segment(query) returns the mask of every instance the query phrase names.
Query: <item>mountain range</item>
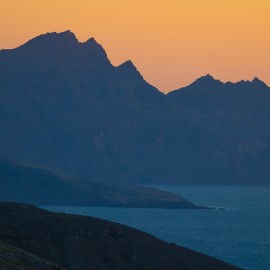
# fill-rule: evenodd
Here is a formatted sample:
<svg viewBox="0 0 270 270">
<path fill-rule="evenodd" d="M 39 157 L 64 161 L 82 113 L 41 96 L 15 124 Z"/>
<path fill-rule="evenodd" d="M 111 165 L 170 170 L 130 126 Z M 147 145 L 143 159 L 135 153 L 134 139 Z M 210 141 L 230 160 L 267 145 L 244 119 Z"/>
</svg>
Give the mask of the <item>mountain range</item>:
<svg viewBox="0 0 270 270">
<path fill-rule="evenodd" d="M 13 50 L 0 50 L 0 157 L 36 167 L 42 167 L 80 177 L 113 183 L 231 183 L 235 184 L 252 183 L 269 183 L 270 175 L 270 88 L 256 77 L 253 81 L 243 81 L 236 83 L 224 83 L 208 75 L 201 77 L 189 86 L 173 91 L 166 95 L 147 83 L 130 60 L 116 67 L 111 64 L 104 49 L 92 38 L 81 44 L 73 33 L 68 31 L 61 33 L 50 33 L 39 36 Z"/>
</svg>

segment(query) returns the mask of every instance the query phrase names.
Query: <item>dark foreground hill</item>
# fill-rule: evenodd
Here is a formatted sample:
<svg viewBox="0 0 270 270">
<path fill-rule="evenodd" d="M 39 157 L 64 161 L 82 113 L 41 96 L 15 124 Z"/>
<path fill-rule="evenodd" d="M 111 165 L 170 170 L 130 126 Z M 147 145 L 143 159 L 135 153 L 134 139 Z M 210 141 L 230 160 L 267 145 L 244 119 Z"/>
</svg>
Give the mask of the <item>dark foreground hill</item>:
<svg viewBox="0 0 270 270">
<path fill-rule="evenodd" d="M 122 182 L 227 183 L 269 183 L 270 175 L 270 106 L 270 88 L 258 79 L 249 82 L 223 83 L 207 75 L 187 87 L 165 95 L 146 82 L 130 60 L 115 68 L 110 62 L 104 50 L 93 38 L 83 43 L 78 42 L 74 34 L 68 31 L 61 33 L 51 33 L 37 37 L 16 49 L 0 51 L 0 156 L 29 164 L 40 165 L 74 174 L 107 181 Z"/>
<path fill-rule="evenodd" d="M 237 268 L 197 252 L 158 240 L 150 235 L 122 225 L 95 218 L 53 213 L 24 204 L 0 203 L 0 241 L 4 242 L 36 255 L 37 256 L 57 264 L 69 270 L 146 270 L 233 270 Z"/>
<path fill-rule="evenodd" d="M 6 160 L 0 158 L 0 201 L 7 201 L 22 202 L 37 205 L 60 205 L 107 206 L 130 207 L 172 208 L 181 208 L 198 209 L 203 207 L 198 207 L 181 197 L 168 192 L 164 192 L 156 189 L 131 185 L 116 185 L 94 181 L 73 177 L 43 169 L 19 164 Z"/>
<path fill-rule="evenodd" d="M 64 270 L 64 268 L 60 267 L 36 256 L 32 255 L 32 254 L 11 246 L 4 243 L 0 242 L 0 269 L 3 270 Z"/>
</svg>

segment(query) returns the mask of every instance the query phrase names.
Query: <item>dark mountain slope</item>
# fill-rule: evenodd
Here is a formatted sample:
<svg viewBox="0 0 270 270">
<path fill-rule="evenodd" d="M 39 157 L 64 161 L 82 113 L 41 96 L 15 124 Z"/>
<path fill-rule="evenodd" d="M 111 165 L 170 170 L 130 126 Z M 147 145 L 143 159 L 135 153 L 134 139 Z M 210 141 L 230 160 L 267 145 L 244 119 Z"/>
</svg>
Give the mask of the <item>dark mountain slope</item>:
<svg viewBox="0 0 270 270">
<path fill-rule="evenodd" d="M 63 270 L 65 269 L 49 262 L 39 258 L 29 253 L 1 242 L 0 243 L 0 269 L 3 270 L 58 270 Z"/>
<path fill-rule="evenodd" d="M 137 269 L 144 270 L 165 270 L 180 270 L 228 270 L 237 268 L 196 252 L 170 244 L 166 243 L 147 234 L 121 225 L 94 218 L 71 215 L 51 213 L 31 206 L 5 203 L 0 203 L 0 240 L 18 247 L 34 254 L 44 259 L 49 260 L 70 270 L 82 270 L 86 269 L 105 270 Z"/>
<path fill-rule="evenodd" d="M 176 195 L 150 188 L 128 185 L 115 185 L 106 183 L 89 181 L 89 179 L 83 179 L 52 172 L 47 170 L 18 164 L 6 160 L 0 159 L 0 201 L 11 201 L 29 203 L 37 205 L 72 205 L 95 206 L 110 206 L 133 207 L 173 208 L 189 208 L 194 209 L 201 208 L 194 205 L 188 201 Z"/>
</svg>

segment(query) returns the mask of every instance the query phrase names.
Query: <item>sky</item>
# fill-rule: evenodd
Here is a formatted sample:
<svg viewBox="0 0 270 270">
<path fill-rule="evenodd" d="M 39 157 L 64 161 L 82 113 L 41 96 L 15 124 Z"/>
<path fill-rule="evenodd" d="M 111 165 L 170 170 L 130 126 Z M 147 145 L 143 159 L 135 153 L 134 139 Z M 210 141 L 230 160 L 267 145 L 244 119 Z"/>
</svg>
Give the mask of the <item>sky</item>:
<svg viewBox="0 0 270 270">
<path fill-rule="evenodd" d="M 209 73 L 216 78 L 225 81 L 251 80 L 255 77 L 258 77 L 270 85 L 270 0 L 264 0 L 133 0 L 0 0 L 0 49 L 14 48 L 24 43 L 35 36 L 49 32 L 61 32 L 67 30 L 72 30 L 81 42 L 93 37 L 104 47 L 112 64 L 117 66 L 130 58 L 147 81 L 165 93 L 189 84 L 197 78 Z"/>
</svg>

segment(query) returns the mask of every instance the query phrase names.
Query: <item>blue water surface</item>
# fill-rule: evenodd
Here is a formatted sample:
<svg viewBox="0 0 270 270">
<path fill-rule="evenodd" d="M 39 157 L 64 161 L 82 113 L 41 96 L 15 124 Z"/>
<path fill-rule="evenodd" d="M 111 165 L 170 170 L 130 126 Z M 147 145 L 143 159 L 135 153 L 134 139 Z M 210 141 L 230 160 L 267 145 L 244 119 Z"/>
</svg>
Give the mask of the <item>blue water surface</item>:
<svg viewBox="0 0 270 270">
<path fill-rule="evenodd" d="M 244 268 L 248 270 L 266 270 L 270 269 L 270 186 L 208 186 L 186 185 L 156 185 L 155 187 L 181 195 L 186 198 L 197 204 L 224 208 L 226 210 L 179 210 L 157 209 L 135 209 L 100 207 L 69 207 L 43 206 L 48 210 L 60 212 L 72 213 L 102 218 L 120 223 L 125 224 L 149 233 L 163 240 L 170 242 L 196 250 Z"/>
</svg>

